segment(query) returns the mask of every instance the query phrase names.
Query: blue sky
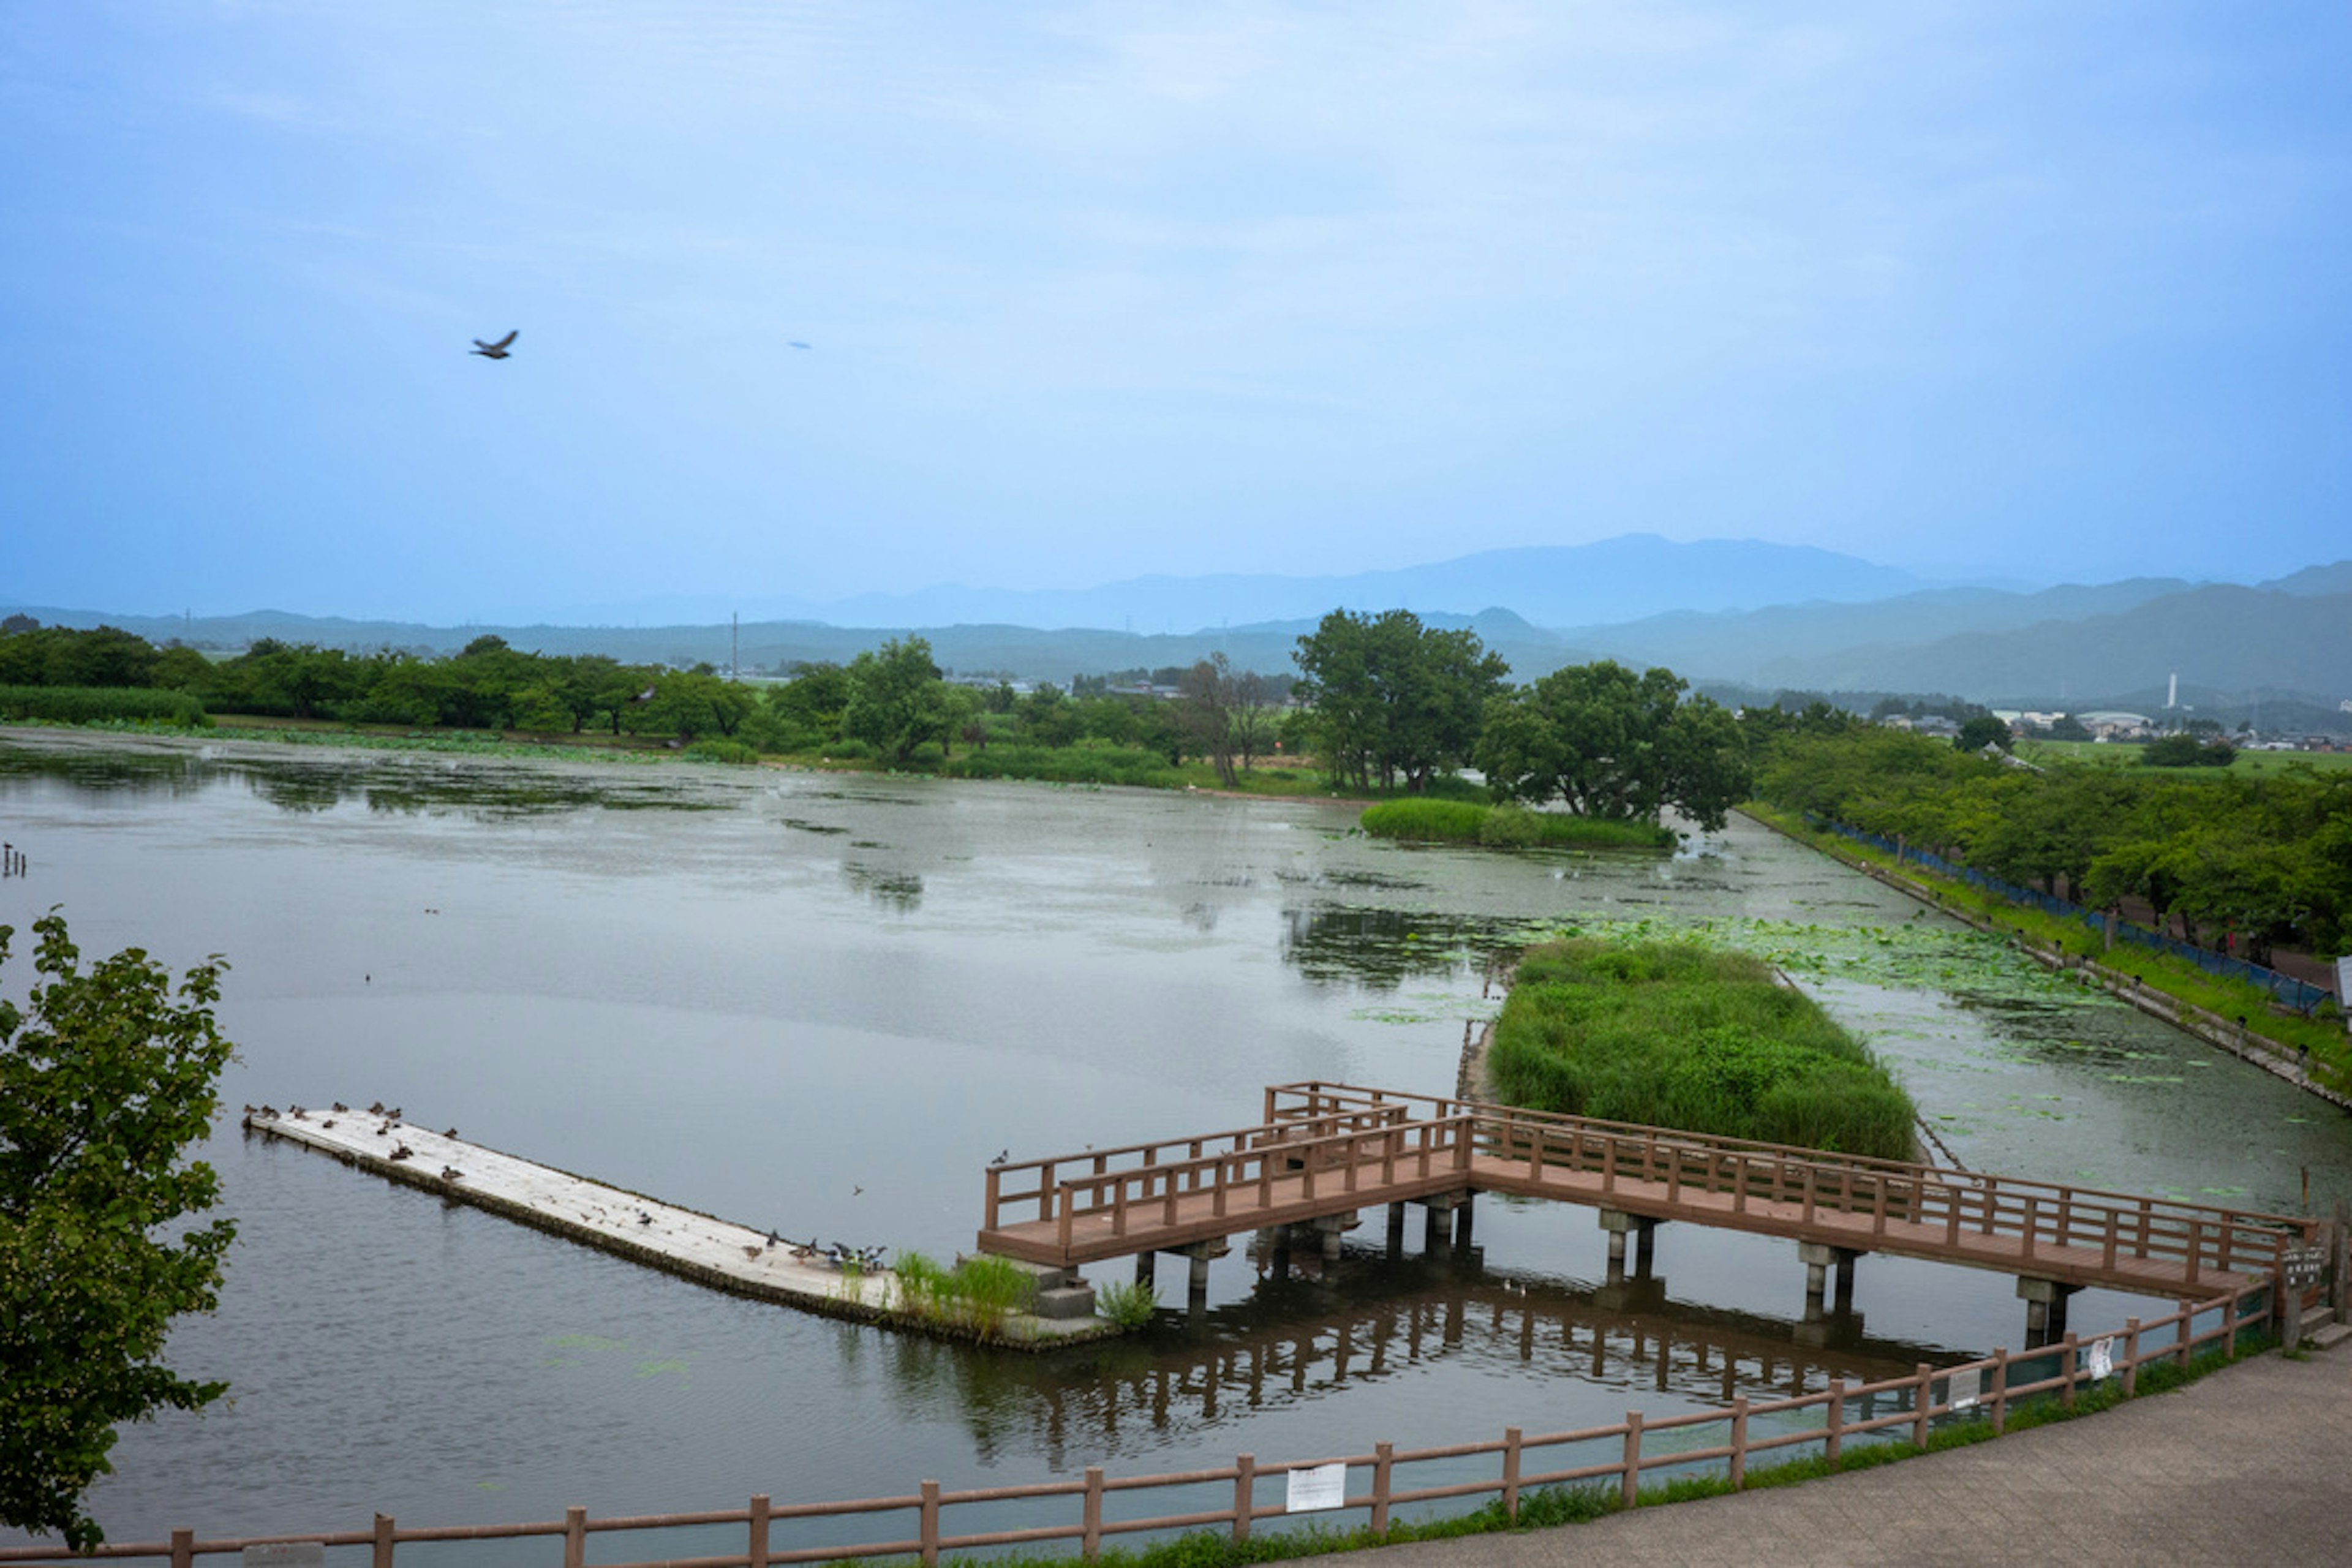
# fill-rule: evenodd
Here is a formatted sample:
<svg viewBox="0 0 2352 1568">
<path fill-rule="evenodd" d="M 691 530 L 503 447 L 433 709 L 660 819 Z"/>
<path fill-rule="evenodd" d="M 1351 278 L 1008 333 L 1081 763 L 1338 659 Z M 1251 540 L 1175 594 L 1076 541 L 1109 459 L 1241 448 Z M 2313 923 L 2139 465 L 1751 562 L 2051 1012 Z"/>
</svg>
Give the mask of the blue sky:
<svg viewBox="0 0 2352 1568">
<path fill-rule="evenodd" d="M 0 601 L 158 613 L 280 609 L 453 620 L 627 612 L 653 598 L 771 604 L 940 583 L 1068 588 L 1144 573 L 1349 572 L 1637 531 L 1817 544 L 1929 574 L 2048 581 L 2161 574 L 2252 580 L 2352 553 L 2352 12 L 2339 3 L 1591 4 L 966 4 L 541 0 L 13 0 L 0 16 Z M 504 363 L 465 352 L 517 328 Z"/>
</svg>

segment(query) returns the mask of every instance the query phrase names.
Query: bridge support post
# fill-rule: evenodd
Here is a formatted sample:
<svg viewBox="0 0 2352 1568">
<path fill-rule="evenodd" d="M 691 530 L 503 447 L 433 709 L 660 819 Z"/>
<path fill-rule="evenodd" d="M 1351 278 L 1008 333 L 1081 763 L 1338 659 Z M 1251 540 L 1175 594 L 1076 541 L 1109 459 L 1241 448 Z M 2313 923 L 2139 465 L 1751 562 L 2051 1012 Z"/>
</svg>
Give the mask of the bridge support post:
<svg viewBox="0 0 2352 1568">
<path fill-rule="evenodd" d="M 1149 1288 L 1155 1284 L 1156 1269 L 1156 1252 L 1147 1250 L 1137 1255 L 1135 1258 L 1134 1276 L 1135 1283 L 1139 1286 Z"/>
<path fill-rule="evenodd" d="M 1609 1235 L 1607 1280 L 1611 1285 L 1622 1284 L 1626 1277 L 1627 1239 L 1630 1233 L 1633 1237 L 1634 1276 L 1644 1279 L 1652 1274 L 1654 1233 L 1658 1220 L 1605 1208 L 1596 1210 L 1599 1225 Z"/>
<path fill-rule="evenodd" d="M 1457 1252 L 1466 1252 L 1471 1246 L 1473 1237 L 1474 1203 L 1473 1194 L 1465 1193 L 1459 1197 L 1453 1209 L 1453 1245 Z"/>
<path fill-rule="evenodd" d="M 1206 1309 L 1211 1263 L 1214 1258 L 1224 1256 L 1231 1250 L 1227 1240 L 1220 1238 L 1192 1244 L 1179 1250 L 1190 1259 L 1188 1285 L 1188 1311 L 1196 1317 Z"/>
<path fill-rule="evenodd" d="M 2083 1287 L 2047 1279 L 2021 1276 L 2016 1282 L 2016 1296 L 2027 1303 L 2027 1347 L 2038 1347 L 2054 1342 L 2066 1332 L 2067 1300 Z"/>
<path fill-rule="evenodd" d="M 1806 1267 L 1805 1321 L 1818 1321 L 1825 1316 L 1825 1299 L 1828 1294 L 1830 1270 L 1835 1268 L 1835 1307 L 1840 1312 L 1851 1311 L 1853 1291 L 1853 1266 L 1857 1251 L 1823 1243 L 1800 1242 L 1798 1255 Z"/>
<path fill-rule="evenodd" d="M 1455 1245 L 1467 1245 L 1468 1234 L 1466 1224 L 1456 1215 L 1466 1211 L 1471 1196 L 1466 1191 L 1448 1194 L 1432 1194 L 1423 1199 L 1425 1212 L 1425 1225 L 1423 1251 L 1424 1257 L 1433 1257 L 1448 1247 L 1449 1219 L 1454 1226 Z"/>
<path fill-rule="evenodd" d="M 1352 1213 L 1318 1216 L 1311 1223 L 1319 1238 L 1321 1257 L 1327 1264 L 1337 1263 L 1340 1257 L 1344 1233 L 1358 1224 L 1358 1216 Z"/>
<path fill-rule="evenodd" d="M 1401 1200 L 1387 1205 L 1386 1255 L 1391 1262 L 1402 1258 L 1406 1219 L 1406 1204 Z"/>
</svg>

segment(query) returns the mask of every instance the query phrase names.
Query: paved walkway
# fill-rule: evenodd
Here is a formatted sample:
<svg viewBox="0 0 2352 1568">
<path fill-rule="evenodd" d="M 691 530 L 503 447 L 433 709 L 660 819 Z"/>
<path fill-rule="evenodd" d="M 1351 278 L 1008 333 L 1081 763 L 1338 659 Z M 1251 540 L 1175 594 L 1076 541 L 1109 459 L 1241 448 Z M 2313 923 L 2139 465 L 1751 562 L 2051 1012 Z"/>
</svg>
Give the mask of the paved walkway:
<svg viewBox="0 0 2352 1568">
<path fill-rule="evenodd" d="M 2070 1565 L 2343 1564 L 2352 1562 L 2352 1342 L 2299 1363 L 2268 1354 L 2211 1374 L 2184 1389 L 1964 1448 L 1790 1487 L 1617 1514 L 1584 1526 L 1405 1545 L 1332 1561 L 1372 1568 L 1530 1568 L 1759 1563 L 1762 1565 L 2056 1563 Z"/>
</svg>

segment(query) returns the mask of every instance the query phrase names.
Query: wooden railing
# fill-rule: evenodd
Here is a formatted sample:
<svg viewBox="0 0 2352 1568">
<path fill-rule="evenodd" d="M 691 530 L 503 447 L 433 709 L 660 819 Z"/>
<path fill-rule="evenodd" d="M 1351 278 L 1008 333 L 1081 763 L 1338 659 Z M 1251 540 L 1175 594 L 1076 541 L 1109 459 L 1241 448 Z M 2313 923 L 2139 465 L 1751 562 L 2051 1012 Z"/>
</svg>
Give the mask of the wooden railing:
<svg viewBox="0 0 2352 1568">
<path fill-rule="evenodd" d="M 1184 1138 L 1088 1151 L 1079 1154 L 992 1165 L 987 1168 L 984 1229 L 997 1229 L 1007 1224 L 1055 1219 L 1066 1190 L 1090 1187 L 1118 1177 L 1176 1168 L 1198 1169 L 1225 1156 L 1247 1154 L 1271 1144 L 1341 1136 L 1400 1125 L 1412 1116 L 1408 1106 L 1350 1108 L 1286 1117 L 1280 1125 L 1255 1125 Z"/>
<path fill-rule="evenodd" d="M 2285 1249 L 2315 1238 L 2318 1221 L 1906 1163 L 1846 1155 L 1454 1100 L 1319 1082 L 1275 1086 L 1265 1090 L 1268 1123 L 1303 1122 L 1349 1111 L 1371 1113 L 1411 1108 L 1448 1124 L 1466 1116 L 1475 1121 L 1480 1156 L 1525 1165 L 1527 1182 L 1538 1184 L 1548 1170 L 1600 1174 L 1604 1194 L 1625 1196 L 1637 1211 L 1645 1198 L 1679 1205 L 1689 1193 L 1728 1195 L 1735 1215 L 1759 1203 L 1797 1206 L 1797 1223 L 1811 1226 L 1821 1211 L 1868 1217 L 1874 1241 L 1885 1239 L 1890 1221 L 1940 1229 L 1945 1246 L 1958 1252 L 1962 1235 L 2015 1237 L 2026 1262 L 2051 1248 L 2093 1247 L 2110 1271 L 2124 1258 L 2179 1263 L 2190 1289 L 2209 1272 L 2272 1271 Z M 1620 1184 L 1640 1184 L 1644 1193 L 1621 1192 Z"/>
<path fill-rule="evenodd" d="M 1268 1131 L 1269 1137 L 1236 1151 L 1059 1181 L 1051 1205 L 1060 1247 L 1071 1247 L 1078 1221 L 1108 1216 L 1112 1238 L 1127 1237 L 1131 1224 L 1175 1226 L 1184 1198 L 1206 1196 L 1210 1218 L 1227 1218 L 1238 1198 L 1258 1211 L 1246 1223 L 1276 1206 L 1277 1184 L 1298 1203 L 1312 1205 L 1335 1196 L 1356 1194 L 1383 1198 L 1402 1183 L 1420 1183 L 1468 1171 L 1477 1128 L 1469 1117 L 1447 1121 L 1406 1122 L 1317 1136 L 1303 1122 Z"/>
<path fill-rule="evenodd" d="M 615 1564 L 611 1568 L 737 1568 L 879 1557 L 913 1558 L 935 1565 L 943 1554 L 1063 1541 L 1091 1562 L 1109 1536 L 1215 1528 L 1244 1541 L 1257 1523 L 1292 1511 L 1258 1497 L 1261 1482 L 1336 1464 L 1348 1468 L 1339 1510 L 1363 1514 L 1373 1531 L 1386 1531 L 1398 1508 L 1492 1496 L 1513 1519 L 1533 1489 L 1598 1482 L 1630 1507 L 1646 1478 L 1672 1469 L 1722 1475 L 1738 1489 L 1758 1457 L 1812 1448 L 1835 1467 L 1847 1447 L 1876 1439 L 1927 1445 L 1937 1420 L 1985 1419 L 1999 1436 L 2020 1400 L 2053 1395 L 2070 1409 L 2103 1359 L 2126 1395 L 2136 1391 L 2140 1368 L 2168 1359 L 2185 1366 L 2200 1347 L 2215 1343 L 2233 1359 L 2242 1333 L 2270 1311 L 2247 1312 L 2246 1303 L 2272 1288 L 2259 1281 L 2147 1323 L 2130 1318 L 2120 1333 L 2087 1343 L 2073 1334 L 2051 1346 L 1940 1369 L 1922 1363 L 1911 1375 L 1853 1385 L 1833 1377 L 1823 1391 L 1652 1419 L 1632 1410 L 1618 1423 L 1530 1436 L 1510 1426 L 1496 1439 L 1402 1450 L 1383 1441 L 1366 1453 L 1265 1464 L 1242 1454 L 1232 1465 L 1123 1479 L 1090 1466 L 1081 1478 L 1008 1487 L 950 1490 L 929 1479 L 910 1493 L 844 1501 L 777 1504 L 759 1495 L 742 1510 L 596 1518 L 575 1507 L 559 1522 L 405 1529 L 380 1514 L 367 1531 L 203 1540 L 182 1529 L 168 1542 L 102 1546 L 83 1558 L 47 1547 L 0 1547 L 0 1563 L 65 1565 L 96 1559 L 159 1562 L 187 1568 L 199 1557 L 241 1553 L 247 1546 L 305 1542 L 373 1549 L 373 1568 L 394 1568 L 397 1545 L 534 1537 L 561 1538 L 566 1568 L 582 1568 L 589 1534 L 725 1527 L 743 1531 L 744 1551 Z M 997 1530 L 950 1530 L 948 1512 L 1008 1503 L 1073 1503 L 1052 1522 Z M 1114 1496 L 1207 1489 L 1218 1504 L 1142 1517 L 1114 1517 Z M 866 1529 L 856 1541 L 789 1542 L 797 1521 L 907 1516 L 906 1524 Z M 1401 1468 L 1442 1466 L 1456 1477 L 1412 1486 Z M 1460 1479 L 1463 1460 L 1493 1461 L 1492 1469 Z M 1723 1440 L 1695 1447 L 1691 1439 L 1719 1425 Z"/>
</svg>

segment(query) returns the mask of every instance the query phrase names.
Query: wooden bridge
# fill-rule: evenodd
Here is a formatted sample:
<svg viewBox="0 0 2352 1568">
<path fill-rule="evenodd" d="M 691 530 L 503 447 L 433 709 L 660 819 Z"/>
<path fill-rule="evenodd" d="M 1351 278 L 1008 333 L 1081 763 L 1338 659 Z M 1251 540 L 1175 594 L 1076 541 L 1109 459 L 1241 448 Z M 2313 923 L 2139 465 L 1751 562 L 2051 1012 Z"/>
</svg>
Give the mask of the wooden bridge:
<svg viewBox="0 0 2352 1568">
<path fill-rule="evenodd" d="M 1828 1270 L 1836 1269 L 1840 1299 L 1851 1297 L 1853 1259 L 1867 1252 L 1907 1256 L 2016 1275 L 2035 1333 L 2063 1331 L 2065 1296 L 2090 1285 L 2188 1301 L 2282 1274 L 2287 1250 L 2315 1239 L 2317 1221 L 1914 1163 L 1858 1157 L 1312 1080 L 1267 1088 L 1259 1123 L 1213 1133 L 989 1168 L 980 1249 L 1059 1269 L 1131 1255 L 1143 1279 L 1161 1251 L 1192 1256 L 1195 1292 L 1205 1289 L 1207 1263 L 1234 1234 L 1306 1225 L 1319 1230 L 1330 1254 L 1360 1209 L 1388 1205 L 1391 1249 L 1401 1242 L 1406 1204 L 1423 1204 L 1433 1246 L 1451 1215 L 1455 1246 L 1469 1241 L 1472 1195 L 1488 1191 L 1594 1206 L 1612 1237 L 1612 1275 L 1622 1273 L 1629 1233 L 1645 1273 L 1651 1229 L 1670 1219 L 1793 1239 L 1808 1269 L 1808 1313 L 1818 1313 Z"/>
</svg>

